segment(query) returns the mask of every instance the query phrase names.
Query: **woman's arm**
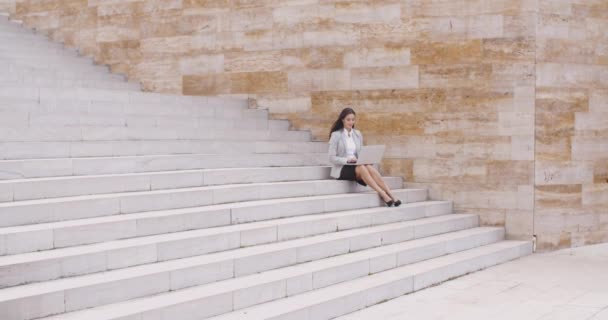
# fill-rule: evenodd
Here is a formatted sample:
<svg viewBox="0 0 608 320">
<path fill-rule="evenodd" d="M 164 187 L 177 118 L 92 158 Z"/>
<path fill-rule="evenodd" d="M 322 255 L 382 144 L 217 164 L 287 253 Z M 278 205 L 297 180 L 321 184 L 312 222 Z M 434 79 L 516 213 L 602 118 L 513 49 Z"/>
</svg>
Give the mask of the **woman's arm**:
<svg viewBox="0 0 608 320">
<path fill-rule="evenodd" d="M 340 138 L 340 134 L 332 134 L 329 143 L 329 151 L 328 149 L 329 160 L 332 164 L 339 165 L 343 165 L 347 164 L 347 158 L 345 157 L 338 157 L 337 155 L 338 143 Z"/>
</svg>

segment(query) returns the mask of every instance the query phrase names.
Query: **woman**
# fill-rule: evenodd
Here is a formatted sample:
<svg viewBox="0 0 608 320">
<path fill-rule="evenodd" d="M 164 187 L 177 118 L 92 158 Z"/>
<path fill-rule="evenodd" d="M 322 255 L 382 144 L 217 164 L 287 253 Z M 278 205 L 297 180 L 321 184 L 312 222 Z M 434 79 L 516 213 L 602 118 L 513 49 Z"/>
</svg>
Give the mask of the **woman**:
<svg viewBox="0 0 608 320">
<path fill-rule="evenodd" d="M 330 132 L 329 151 L 329 161 L 333 164 L 331 172 L 331 176 L 339 180 L 346 180 L 355 181 L 361 185 L 366 186 L 368 185 L 378 193 L 388 207 L 393 205 L 397 206 L 401 205 L 401 201 L 395 198 L 389 188 L 373 165 L 345 165 L 348 163 L 356 163 L 358 155 L 363 144 L 363 139 L 360 131 L 355 129 L 355 122 L 356 112 L 351 108 L 345 108 L 340 114 L 339 118 L 334 124 Z"/>
</svg>

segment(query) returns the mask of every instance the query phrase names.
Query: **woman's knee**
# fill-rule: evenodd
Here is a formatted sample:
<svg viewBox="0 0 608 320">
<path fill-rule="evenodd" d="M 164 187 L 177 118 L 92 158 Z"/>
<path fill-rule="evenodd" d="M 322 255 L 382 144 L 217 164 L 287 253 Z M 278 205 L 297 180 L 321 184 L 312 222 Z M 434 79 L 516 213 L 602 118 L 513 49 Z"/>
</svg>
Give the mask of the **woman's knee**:
<svg viewBox="0 0 608 320">
<path fill-rule="evenodd" d="M 369 173 L 364 165 L 363 165 L 356 166 L 355 171 L 355 172 L 361 176 L 363 176 Z"/>
</svg>

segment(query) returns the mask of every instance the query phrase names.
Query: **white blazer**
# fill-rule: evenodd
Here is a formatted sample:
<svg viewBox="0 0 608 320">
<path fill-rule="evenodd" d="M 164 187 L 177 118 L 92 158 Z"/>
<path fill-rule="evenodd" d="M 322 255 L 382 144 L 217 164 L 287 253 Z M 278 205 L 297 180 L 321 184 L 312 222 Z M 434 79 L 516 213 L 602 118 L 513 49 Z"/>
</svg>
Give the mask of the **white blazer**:
<svg viewBox="0 0 608 320">
<path fill-rule="evenodd" d="M 332 165 L 330 176 L 337 179 L 340 175 L 342 169 L 345 164 L 347 164 L 346 141 L 346 136 L 343 129 L 342 130 L 334 131 L 331 135 L 329 142 L 329 148 L 328 152 L 329 160 Z M 355 141 L 356 149 L 355 156 L 356 154 L 357 158 L 363 144 L 363 138 L 361 133 L 359 130 L 353 129 L 354 132 L 353 139 Z"/>
</svg>

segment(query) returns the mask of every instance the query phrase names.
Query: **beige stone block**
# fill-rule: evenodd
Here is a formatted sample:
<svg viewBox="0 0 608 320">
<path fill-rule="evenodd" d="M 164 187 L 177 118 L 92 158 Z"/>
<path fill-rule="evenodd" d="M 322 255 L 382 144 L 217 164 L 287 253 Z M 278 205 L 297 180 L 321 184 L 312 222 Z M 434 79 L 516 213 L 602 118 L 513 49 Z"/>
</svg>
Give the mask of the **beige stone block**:
<svg viewBox="0 0 608 320">
<path fill-rule="evenodd" d="M 475 15 L 473 16 L 469 16 L 467 28 L 467 34 L 469 39 L 492 38 L 498 38 L 503 36 L 503 32 L 504 24 L 503 15 Z"/>
<path fill-rule="evenodd" d="M 301 113 L 310 111 L 312 107 L 311 97 L 261 97 L 257 99 L 258 103 L 262 108 L 266 108 L 272 113 Z"/>
<path fill-rule="evenodd" d="M 145 1 L 141 0 L 136 1 L 114 1 L 106 2 L 104 1 L 97 4 L 97 14 L 101 17 L 106 16 L 110 16 L 127 15 L 134 16 L 142 12 L 143 6 Z"/>
<path fill-rule="evenodd" d="M 517 188 L 517 210 L 523 210 L 532 211 L 534 208 L 534 200 L 535 202 L 534 193 L 534 185 L 518 185 Z"/>
<path fill-rule="evenodd" d="M 362 45 L 373 47 L 383 46 L 388 43 L 405 43 L 418 40 L 421 35 L 421 26 L 418 25 L 420 21 L 412 19 L 402 20 L 401 21 L 389 23 L 379 23 L 358 25 L 358 30 L 360 33 L 361 41 Z M 427 23 L 425 18 L 425 25 L 430 24 Z"/>
<path fill-rule="evenodd" d="M 538 17 L 537 11 L 535 12 L 530 12 L 520 13 L 512 15 L 504 15 L 503 22 L 504 23 L 503 30 L 503 37 L 508 38 L 515 38 L 519 37 L 528 38 L 536 38 L 536 32 Z M 525 2 L 534 2 L 537 0 L 525 0 Z"/>
<path fill-rule="evenodd" d="M 344 46 L 355 45 L 359 43 L 360 35 L 359 31 L 353 30 L 329 30 L 327 31 L 309 31 L 303 32 L 303 45 L 306 47 L 335 46 Z"/>
<path fill-rule="evenodd" d="M 351 74 L 349 70 L 331 69 L 325 70 L 317 70 L 293 71 L 288 73 L 288 86 L 290 92 L 304 92 L 317 91 L 340 90 L 351 90 Z"/>
<path fill-rule="evenodd" d="M 466 208 L 461 208 L 456 210 L 455 209 L 455 213 L 466 213 L 475 214 L 479 216 L 479 222 L 481 226 L 489 226 L 496 227 L 500 226 L 501 227 L 505 226 L 506 218 L 506 210 L 490 209 Z"/>
<path fill-rule="evenodd" d="M 608 159 L 599 159 L 601 160 L 596 160 L 593 165 L 594 167 L 594 182 L 597 183 L 608 183 Z"/>
<path fill-rule="evenodd" d="M 431 39 L 442 40 L 463 40 L 468 38 L 469 26 L 469 21 L 467 17 L 454 16 L 450 17 L 426 18 L 415 19 L 412 29 L 417 33 L 421 35 L 425 35 Z"/>
<path fill-rule="evenodd" d="M 225 56 L 225 72 L 247 72 L 270 71 L 280 71 L 282 68 L 282 56 L 280 52 L 276 51 L 266 51 L 262 52 L 228 52 Z"/>
<path fill-rule="evenodd" d="M 540 252 L 552 250 L 556 250 L 564 248 L 569 248 L 572 244 L 572 237 L 570 232 L 561 232 L 557 231 L 554 233 L 547 233 L 538 234 L 537 239 L 537 244 L 536 249 Z"/>
<path fill-rule="evenodd" d="M 426 65 L 420 66 L 420 88 L 463 87 L 484 87 L 488 82 L 492 73 L 492 66 L 488 64 L 479 64 L 475 65 L 471 64 L 458 64 L 454 65 Z"/>
<path fill-rule="evenodd" d="M 516 191 L 500 190 L 465 190 L 467 191 L 456 192 L 453 199 L 458 207 L 461 203 L 465 207 L 479 208 L 490 209 L 517 209 L 518 201 L 518 195 Z"/>
<path fill-rule="evenodd" d="M 287 92 L 288 86 L 288 78 L 285 72 L 247 72 L 243 73 L 234 73 L 230 74 L 231 89 L 230 93 L 280 93 Z"/>
<path fill-rule="evenodd" d="M 509 137 L 490 137 L 478 136 L 480 137 L 475 137 L 464 142 L 460 147 L 461 152 L 454 153 L 456 157 L 463 156 L 468 159 L 504 160 L 509 160 L 511 153 L 511 142 Z"/>
<path fill-rule="evenodd" d="M 583 184 L 582 193 L 582 203 L 585 208 L 597 208 L 602 209 L 604 213 L 608 213 L 608 183 L 587 183 Z"/>
<path fill-rule="evenodd" d="M 590 94 L 589 107 L 589 111 L 595 114 L 602 113 L 608 113 L 608 91 L 595 91 Z M 603 117 L 606 115 L 597 115 Z"/>
<path fill-rule="evenodd" d="M 370 23 L 377 23 L 381 22 L 388 23 L 395 21 L 399 21 L 401 16 L 401 5 L 397 3 L 386 3 L 388 4 L 369 2 L 338 2 L 335 6 L 335 21 L 342 23 L 359 23 L 363 24 Z"/>
<path fill-rule="evenodd" d="M 516 135 L 511 137 L 511 160 L 520 160 L 518 161 L 527 160 L 535 160 L 535 139 L 533 135 Z"/>
<path fill-rule="evenodd" d="M 177 36 L 175 37 L 166 37 L 142 39 L 140 43 L 142 55 L 144 58 L 153 57 L 174 57 L 178 55 L 182 55 L 196 51 L 197 49 L 193 44 L 193 36 Z"/>
<path fill-rule="evenodd" d="M 531 240 L 533 235 L 533 228 L 534 216 L 533 211 L 529 210 L 507 210 L 505 216 L 505 224 L 506 238 L 509 240 Z"/>
<path fill-rule="evenodd" d="M 138 40 L 140 37 L 140 33 L 139 29 L 135 26 L 127 26 L 123 27 L 117 26 L 101 26 L 97 28 L 96 37 L 96 42 L 109 42 L 129 40 Z"/>
<path fill-rule="evenodd" d="M 485 183 L 487 178 L 487 167 L 484 161 L 474 160 L 467 161 L 450 159 L 449 160 L 435 159 L 415 159 L 413 166 L 413 181 L 420 183 L 441 183 L 447 181 L 454 183 Z M 465 198 L 461 198 L 459 203 L 468 203 L 468 194 Z"/>
<path fill-rule="evenodd" d="M 512 63 L 496 63 L 492 64 L 492 69 L 490 86 L 497 87 L 507 87 L 530 86 L 534 86 L 536 78 L 535 74 L 536 72 L 534 62 L 514 62 Z"/>
<path fill-rule="evenodd" d="M 589 131 L 596 130 L 598 131 L 605 130 L 608 132 L 608 112 L 600 113 L 581 113 L 577 112 L 575 115 L 575 129 L 578 131 Z"/>
<path fill-rule="evenodd" d="M 223 54 L 217 54 L 215 55 L 200 55 L 192 57 L 185 57 L 180 59 L 179 61 L 180 75 L 199 75 L 211 73 L 220 73 L 225 71 L 224 66 L 225 58 Z"/>
<path fill-rule="evenodd" d="M 538 6 L 539 12 L 542 12 L 544 14 L 552 14 L 563 15 L 567 16 L 572 14 L 572 1 L 554 0 L 538 0 Z"/>
<path fill-rule="evenodd" d="M 304 48 L 304 37 L 303 32 L 299 31 L 295 31 L 283 29 L 274 29 L 272 35 L 272 49 L 285 49 Z"/>
<path fill-rule="evenodd" d="M 182 6 L 183 0 L 145 0 L 143 7 L 143 12 L 150 13 L 162 11 L 175 10 L 181 10 Z"/>
<path fill-rule="evenodd" d="M 482 45 L 483 51 L 483 62 L 523 61 L 530 61 L 534 62 L 536 57 L 536 42 L 534 38 L 523 38 L 520 37 L 516 38 L 501 38 L 483 39 Z"/>
<path fill-rule="evenodd" d="M 588 137 L 584 136 L 576 136 L 572 138 L 572 156 L 573 160 L 587 160 L 591 161 L 603 159 L 607 158 L 608 152 L 608 139 L 605 137 L 598 137 L 592 136 Z"/>
<path fill-rule="evenodd" d="M 567 121 L 574 125 L 574 112 L 587 112 L 589 109 L 589 99 L 588 90 L 584 89 L 552 88 L 536 88 L 536 112 L 539 114 L 547 113 L 556 115 L 561 114 L 567 114 L 568 116 Z M 536 122 L 544 126 L 551 125 L 555 125 L 555 119 L 547 122 Z"/>
<path fill-rule="evenodd" d="M 354 90 L 392 89 L 407 88 L 418 88 L 419 84 L 418 73 L 418 66 L 409 66 L 405 67 L 398 67 L 356 68 L 351 70 L 352 88 Z"/>
<path fill-rule="evenodd" d="M 534 182 L 534 161 L 518 161 L 506 160 L 504 161 L 490 161 L 486 164 L 487 170 L 487 182 L 491 184 L 514 185 L 532 185 Z"/>
<path fill-rule="evenodd" d="M 578 247 L 587 245 L 591 245 L 603 243 L 608 243 L 608 232 L 605 227 L 600 230 L 584 230 L 583 232 L 579 232 L 573 233 L 572 240 L 572 247 Z"/>
<path fill-rule="evenodd" d="M 471 41 L 439 42 L 421 42 L 415 43 L 412 47 L 412 64 L 450 64 L 473 63 L 478 63 L 482 57 L 482 42 L 479 40 L 473 40 Z"/>
<path fill-rule="evenodd" d="M 313 4 L 305 5 L 290 5 L 277 7 L 273 9 L 273 15 L 274 23 L 289 27 L 300 24 L 316 24 L 328 19 L 332 19 L 335 15 L 335 5 L 326 5 L 320 4 L 314 0 Z"/>
<path fill-rule="evenodd" d="M 551 14 L 539 13 L 538 17 L 537 36 L 540 38 L 569 39 L 570 22 L 570 18 L 567 16 L 563 16 L 556 14 Z"/>
<path fill-rule="evenodd" d="M 16 0 L 0 0 L 0 12 L 5 12 L 12 13 L 14 14 L 16 10 Z"/>
<path fill-rule="evenodd" d="M 521 135 L 527 136 L 534 135 L 535 127 L 535 114 L 528 112 L 499 112 L 498 123 L 499 124 L 498 131 L 500 135 L 512 136 Z"/>
<path fill-rule="evenodd" d="M 273 9 L 265 7 L 256 7 L 252 8 L 247 8 L 235 10 L 230 12 L 230 19 L 231 31 L 237 31 L 250 32 L 256 30 L 267 30 L 272 29 L 273 23 Z"/>
<path fill-rule="evenodd" d="M 536 96 L 536 91 L 534 86 L 527 86 L 521 87 L 519 86 L 514 88 L 514 95 L 513 108 L 515 112 L 532 112 L 535 110 Z"/>
<path fill-rule="evenodd" d="M 535 173 L 537 185 L 556 185 L 593 183 L 594 178 L 593 173 L 593 163 L 589 162 L 573 161 L 538 161 L 537 159 Z"/>
<path fill-rule="evenodd" d="M 411 58 L 410 48 L 384 46 L 386 47 L 374 48 L 358 48 L 345 54 L 344 59 L 344 66 L 349 68 L 368 67 L 398 66 L 409 65 Z"/>
<path fill-rule="evenodd" d="M 281 61 L 284 67 L 295 70 L 310 69 L 342 69 L 344 66 L 344 53 L 345 49 L 342 47 L 328 47 L 324 48 L 307 48 L 291 50 L 283 50 L 282 53 Z"/>
<path fill-rule="evenodd" d="M 541 63 L 538 63 L 536 68 L 537 76 L 536 86 L 547 87 L 557 87 L 580 88 L 598 88 L 606 85 L 600 80 L 600 72 L 605 66 L 600 66 L 577 64 L 542 63 Z"/>
<path fill-rule="evenodd" d="M 537 60 L 546 62 L 561 63 L 586 64 L 593 64 L 597 61 L 596 43 L 592 41 L 566 40 L 562 39 L 541 39 L 543 38 L 537 40 L 536 53 Z"/>
<path fill-rule="evenodd" d="M 231 89 L 232 83 L 229 74 L 212 74 L 203 76 L 199 75 L 189 75 L 183 76 L 183 94 L 188 95 L 214 95 L 231 93 Z"/>
<path fill-rule="evenodd" d="M 564 184 L 566 185 L 535 185 L 535 208 L 536 212 L 565 213 L 574 212 L 581 212 L 582 206 L 582 184 L 574 184 L 570 185 Z"/>
<path fill-rule="evenodd" d="M 237 34 L 235 46 L 240 47 L 247 51 L 259 51 L 272 50 L 274 47 L 273 31 L 269 30 L 256 30 L 252 31 L 249 31 L 242 33 Z"/>
</svg>

